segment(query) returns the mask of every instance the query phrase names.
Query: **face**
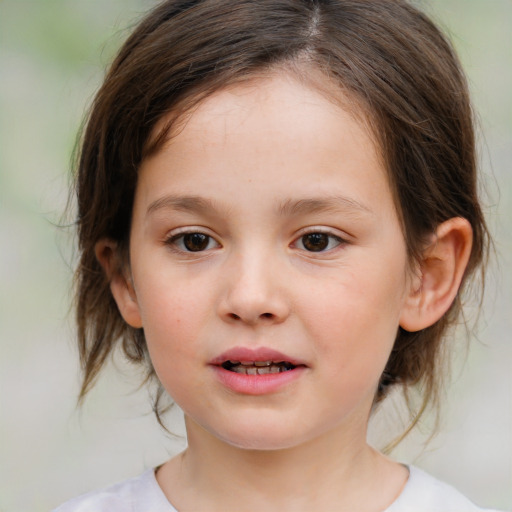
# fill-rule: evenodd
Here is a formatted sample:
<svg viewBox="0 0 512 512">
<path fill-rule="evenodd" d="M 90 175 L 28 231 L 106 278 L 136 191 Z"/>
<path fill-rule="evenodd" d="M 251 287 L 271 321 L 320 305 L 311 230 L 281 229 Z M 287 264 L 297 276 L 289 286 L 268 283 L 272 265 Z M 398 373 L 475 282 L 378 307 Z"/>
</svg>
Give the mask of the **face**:
<svg viewBox="0 0 512 512">
<path fill-rule="evenodd" d="M 283 74 L 224 89 L 203 101 L 158 153 L 142 163 L 135 197 L 130 246 L 131 278 L 124 307 L 120 292 L 115 296 L 127 321 L 135 327 L 143 326 L 153 365 L 164 387 L 184 411 L 188 422 L 204 433 L 238 447 L 258 449 L 290 448 L 335 432 L 351 432 L 363 439 L 374 394 L 394 342 L 409 285 L 405 245 L 386 175 L 366 126 L 323 95 Z"/>
</svg>

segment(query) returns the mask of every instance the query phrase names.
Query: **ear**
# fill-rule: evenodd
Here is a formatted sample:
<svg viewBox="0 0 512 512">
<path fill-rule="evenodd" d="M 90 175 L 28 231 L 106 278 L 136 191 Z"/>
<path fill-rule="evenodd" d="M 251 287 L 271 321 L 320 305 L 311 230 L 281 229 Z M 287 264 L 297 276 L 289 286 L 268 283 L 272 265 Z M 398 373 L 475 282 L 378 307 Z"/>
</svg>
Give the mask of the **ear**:
<svg viewBox="0 0 512 512">
<path fill-rule="evenodd" d="M 133 284 L 130 275 L 126 276 L 127 270 L 121 262 L 122 260 L 117 243 L 109 239 L 102 239 L 95 244 L 95 251 L 96 257 L 106 274 L 109 281 L 112 294 L 120 312 L 125 321 L 131 326 L 135 328 L 142 328 L 142 322 L 139 308 Z"/>
<path fill-rule="evenodd" d="M 472 244 L 472 229 L 470 224 L 466 219 L 458 217 L 449 219 L 438 226 L 430 244 L 426 247 L 418 264 L 418 274 L 411 281 L 411 287 L 406 298 L 400 318 L 400 326 L 407 331 L 413 332 L 423 329 L 432 325 L 437 321 L 448 311 L 456 296 L 469 260 Z"/>
</svg>

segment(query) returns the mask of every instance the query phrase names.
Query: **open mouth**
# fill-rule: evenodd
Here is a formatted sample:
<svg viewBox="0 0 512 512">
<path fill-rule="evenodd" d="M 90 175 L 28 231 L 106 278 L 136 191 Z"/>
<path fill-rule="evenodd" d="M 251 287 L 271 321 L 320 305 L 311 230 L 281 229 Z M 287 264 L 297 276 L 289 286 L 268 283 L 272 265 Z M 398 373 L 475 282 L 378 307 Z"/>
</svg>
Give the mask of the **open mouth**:
<svg viewBox="0 0 512 512">
<path fill-rule="evenodd" d="M 290 362 L 284 361 L 236 361 L 228 360 L 220 365 L 226 370 L 241 374 L 250 375 L 259 375 L 276 374 L 292 370 L 297 367 Z"/>
</svg>

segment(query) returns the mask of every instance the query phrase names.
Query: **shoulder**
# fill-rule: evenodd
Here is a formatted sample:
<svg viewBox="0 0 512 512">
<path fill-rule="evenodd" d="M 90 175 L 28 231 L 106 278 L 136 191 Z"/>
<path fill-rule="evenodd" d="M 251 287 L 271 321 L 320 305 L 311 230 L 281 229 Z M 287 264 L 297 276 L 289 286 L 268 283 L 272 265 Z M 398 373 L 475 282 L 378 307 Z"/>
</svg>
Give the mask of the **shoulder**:
<svg viewBox="0 0 512 512">
<path fill-rule="evenodd" d="M 174 508 L 168 501 L 157 483 L 153 468 L 139 476 L 116 484 L 101 490 L 82 495 L 67 502 L 57 508 L 52 512 L 148 512 L 176 512 Z"/>
<path fill-rule="evenodd" d="M 435 478 L 416 467 L 410 466 L 410 477 L 402 493 L 399 497 L 385 512 L 409 512 L 413 511 L 418 512 L 498 512 L 487 509 L 480 508 L 451 486 Z"/>
</svg>

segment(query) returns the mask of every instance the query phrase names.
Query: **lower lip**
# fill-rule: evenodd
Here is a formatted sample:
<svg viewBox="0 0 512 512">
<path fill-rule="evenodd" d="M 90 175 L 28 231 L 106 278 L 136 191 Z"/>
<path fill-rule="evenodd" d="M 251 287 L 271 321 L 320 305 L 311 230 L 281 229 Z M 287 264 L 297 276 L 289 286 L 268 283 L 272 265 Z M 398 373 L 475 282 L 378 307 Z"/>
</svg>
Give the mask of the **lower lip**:
<svg viewBox="0 0 512 512">
<path fill-rule="evenodd" d="M 213 366 L 217 376 L 221 383 L 232 391 L 243 394 L 252 395 L 259 395 L 270 394 L 279 391 L 288 384 L 299 378 L 307 368 L 303 366 L 298 366 L 293 369 L 274 374 L 252 375 L 242 374 L 227 370 L 220 366 Z"/>
</svg>

